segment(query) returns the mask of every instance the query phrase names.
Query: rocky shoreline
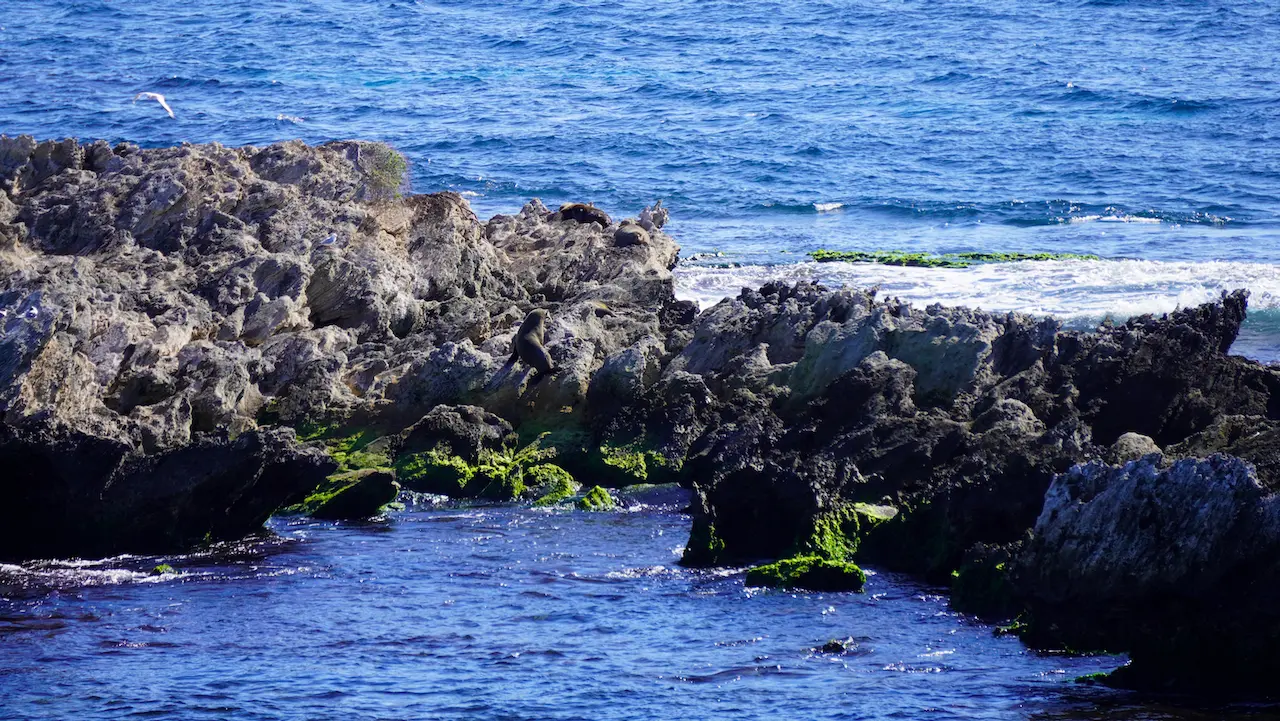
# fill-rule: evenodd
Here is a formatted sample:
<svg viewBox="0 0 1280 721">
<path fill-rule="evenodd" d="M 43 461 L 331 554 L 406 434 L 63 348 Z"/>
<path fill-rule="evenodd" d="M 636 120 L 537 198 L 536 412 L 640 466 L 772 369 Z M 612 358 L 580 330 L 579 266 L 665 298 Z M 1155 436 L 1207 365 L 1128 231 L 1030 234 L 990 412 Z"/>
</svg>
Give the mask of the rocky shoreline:
<svg viewBox="0 0 1280 721">
<path fill-rule="evenodd" d="M 704 310 L 675 298 L 673 272 L 680 250 L 652 209 L 620 224 L 594 208 L 553 212 L 534 199 L 517 214 L 481 221 L 457 194 L 403 195 L 404 160 L 383 145 L 355 142 L 227 148 L 215 144 L 156 149 L 0 136 L 0 422 L 1 560 L 172 551 L 246 535 L 281 510 L 338 518 L 371 514 L 403 489 L 466 497 L 608 507 L 608 486 L 675 481 L 694 489 L 694 523 L 684 560 L 689 565 L 758 563 L 752 582 L 827 588 L 860 588 L 860 561 L 953 584 L 955 606 L 991 618 L 1019 619 L 1012 627 L 1033 647 L 1130 652 L 1132 663 L 1107 682 L 1141 688 L 1265 694 L 1280 639 L 1280 501 L 1280 370 L 1227 354 L 1247 311 L 1247 292 L 1157 318 L 1145 316 L 1087 333 L 1064 331 L 1054 319 L 931 306 L 922 309 L 866 291 L 771 283 Z M 535 383 L 533 370 L 509 360 L 514 331 L 535 307 L 551 313 L 544 344 L 558 372 Z"/>
</svg>

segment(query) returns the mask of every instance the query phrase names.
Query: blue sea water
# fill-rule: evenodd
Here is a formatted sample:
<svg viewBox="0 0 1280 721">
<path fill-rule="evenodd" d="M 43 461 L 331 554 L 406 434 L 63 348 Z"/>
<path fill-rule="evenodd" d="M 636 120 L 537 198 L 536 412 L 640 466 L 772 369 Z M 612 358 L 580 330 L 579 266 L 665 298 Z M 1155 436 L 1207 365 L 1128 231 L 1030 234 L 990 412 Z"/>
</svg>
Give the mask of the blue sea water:
<svg viewBox="0 0 1280 721">
<path fill-rule="evenodd" d="M 28 721 L 125 718 L 196 719 L 424 719 L 633 721 L 637 719 L 1033 719 L 1067 721 L 1090 719 L 1196 720 L 1215 718 L 1277 719 L 1265 706 L 1195 706 L 1075 684 L 1080 675 L 1114 669 L 1123 658 L 1039 654 L 950 609 L 943 591 L 883 572 L 869 577 L 866 593 L 793 593 L 744 587 L 741 570 L 695 571 L 675 565 L 690 522 L 669 499 L 605 513 L 511 508 L 414 508 L 368 524 L 343 524 L 277 519 L 270 527 L 279 536 L 176 558 L 122 557 L 93 562 L 63 561 L 0 567 L 0 718 Z M 162 560 L 178 568 L 177 575 L 151 576 L 147 570 Z M 833 639 L 847 642 L 842 653 L 822 653 L 820 648 Z"/>
<path fill-rule="evenodd" d="M 463 192 L 480 216 L 516 210 L 529 199 L 593 202 L 619 217 L 662 198 L 673 214 L 669 230 L 697 260 L 677 269 L 680 294 L 706 303 L 775 277 L 875 286 L 903 298 L 1057 314 L 1077 324 L 1200 303 L 1236 286 L 1251 288 L 1253 309 L 1235 351 L 1269 361 L 1280 357 L 1280 8 L 1275 2 L 1184 0 L 737 2 L 416 2 L 400 0 L 0 0 L 0 133 L 160 144 L 213 141 L 261 145 L 289 138 L 386 140 L 408 156 L 414 192 Z M 689 524 L 677 503 L 597 516 L 514 509 L 411 509 L 370 525 L 272 521 L 277 538 L 185 557 L 62 561 L 0 567 L 0 718 L 541 719 L 875 718 L 1196 719 L 1273 716 L 1263 707 L 1199 708 L 1070 684 L 1072 677 L 1117 666 L 1122 658 L 1041 656 L 950 610 L 940 592 L 888 574 L 873 575 L 866 595 L 765 593 L 743 587 L 741 572 L 700 573 L 674 567 Z M 816 248 L 1079 252 L 1104 259 L 929 269 L 805 262 Z M 809 650 L 831 638 L 854 638 L 855 652 L 833 657 Z M 163 93 L 176 117 L 134 95 Z M 161 560 L 179 567 L 178 577 L 146 575 Z"/>
<path fill-rule="evenodd" d="M 1232 287 L 1250 287 L 1255 311 L 1236 350 L 1258 358 L 1280 358 L 1280 6 L 1262 1 L 1094 0 L 1047 1 L 857 0 L 842 2 L 489 2 L 382 0 L 79 0 L 4 0 L 0 21 L 0 132 L 131 141 L 149 145 L 212 141 L 241 144 L 354 137 L 388 141 L 408 156 L 415 192 L 450 189 L 465 193 L 480 216 L 516 210 L 527 199 L 591 201 L 622 217 L 661 197 L 674 214 L 670 230 L 690 253 L 722 253 L 680 270 L 681 294 L 706 304 L 766 277 L 814 277 L 834 283 L 872 284 L 903 298 L 1058 314 L 1081 323 L 1203 302 Z M 1062 251 L 1097 254 L 1108 260 L 920 273 L 841 264 L 819 268 L 800 261 L 815 249 Z M 153 101 L 131 102 L 142 91 L 163 93 L 175 112 L 173 120 Z"/>
</svg>

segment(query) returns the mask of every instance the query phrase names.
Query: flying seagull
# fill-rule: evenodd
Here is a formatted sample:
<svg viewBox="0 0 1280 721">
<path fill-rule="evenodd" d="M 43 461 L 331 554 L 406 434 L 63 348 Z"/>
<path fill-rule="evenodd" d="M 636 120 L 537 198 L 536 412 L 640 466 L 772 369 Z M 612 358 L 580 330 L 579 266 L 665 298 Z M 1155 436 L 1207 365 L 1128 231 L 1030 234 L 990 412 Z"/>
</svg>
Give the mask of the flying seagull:
<svg viewBox="0 0 1280 721">
<path fill-rule="evenodd" d="M 140 92 L 135 96 L 133 102 L 136 103 L 140 99 L 153 99 L 157 101 L 164 110 L 168 113 L 169 117 L 174 118 L 175 116 L 172 110 L 166 101 L 163 95 L 152 92 Z"/>
</svg>

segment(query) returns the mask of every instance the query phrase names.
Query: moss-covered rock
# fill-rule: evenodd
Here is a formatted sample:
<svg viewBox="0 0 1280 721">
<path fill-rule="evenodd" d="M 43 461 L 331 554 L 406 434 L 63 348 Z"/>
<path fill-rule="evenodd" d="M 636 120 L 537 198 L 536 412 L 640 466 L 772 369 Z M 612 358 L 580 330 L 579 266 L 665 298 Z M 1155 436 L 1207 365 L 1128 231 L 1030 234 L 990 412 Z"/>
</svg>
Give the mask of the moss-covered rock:
<svg viewBox="0 0 1280 721">
<path fill-rule="evenodd" d="M 598 449 L 601 462 L 618 476 L 616 485 L 659 482 L 670 474 L 673 465 L 662 454 L 647 448 L 638 442 L 627 445 L 602 444 Z"/>
<path fill-rule="evenodd" d="M 719 565 L 722 561 L 726 546 L 724 541 L 717 536 L 715 525 L 706 519 L 701 517 L 695 519 L 684 551 L 680 563 L 689 567 L 705 567 Z"/>
<path fill-rule="evenodd" d="M 172 566 L 168 564 L 158 564 L 150 571 L 150 575 L 157 576 L 177 573 L 176 569 Z"/>
<path fill-rule="evenodd" d="M 392 473 L 382 469 L 363 469 L 333 475 L 302 503 L 286 508 L 281 512 L 309 515 L 315 518 L 330 520 L 345 520 L 371 517 L 378 514 L 383 506 L 394 501 L 401 488 Z"/>
<path fill-rule="evenodd" d="M 468 496 L 470 483 L 476 472 L 476 467 L 459 457 L 438 449 L 433 449 L 427 452 L 406 454 L 397 458 L 394 466 L 398 480 L 406 489 L 418 492 L 444 495 L 455 498 Z"/>
<path fill-rule="evenodd" d="M 865 573 L 856 565 L 850 562 L 829 560 L 816 555 L 808 555 L 791 558 L 755 567 L 748 570 L 746 578 L 747 585 L 783 588 L 798 588 L 821 591 L 862 591 L 866 580 Z"/>
<path fill-rule="evenodd" d="M 526 487 L 537 497 L 533 504 L 536 508 L 555 505 L 566 502 L 581 490 L 581 484 L 577 483 L 569 473 L 555 464 L 539 464 L 528 469 L 525 474 Z"/>
<path fill-rule="evenodd" d="M 480 460 L 476 470 L 475 482 L 479 496 L 493 500 L 506 501 L 519 499 L 526 492 L 525 470 L 557 456 L 557 449 L 541 447 L 545 436 L 540 435 L 537 439 L 522 448 L 506 447 L 499 450 L 485 450 L 480 453 Z"/>
<path fill-rule="evenodd" d="M 615 509 L 616 505 L 614 500 L 606 489 L 600 486 L 594 486 L 576 503 L 578 509 L 589 511 L 606 511 Z"/>
<path fill-rule="evenodd" d="M 330 455 L 339 465 L 340 471 L 351 471 L 372 468 L 385 468 L 391 465 L 383 435 L 380 431 L 370 428 L 345 428 L 337 424 L 315 423 L 306 423 L 296 429 L 300 441 L 309 442 L 316 441 L 322 443 Z"/>
<path fill-rule="evenodd" d="M 543 462 L 556 456 L 556 448 L 542 448 L 542 436 L 522 448 L 506 446 L 496 449 L 485 448 L 479 451 L 477 462 L 473 464 L 454 454 L 443 444 L 425 452 L 404 454 L 396 458 L 395 467 L 398 475 L 405 487 L 415 491 L 439 494 L 455 498 L 480 497 L 496 501 L 511 501 L 526 495 L 529 484 L 544 485 L 553 481 L 557 472 L 567 474 L 563 470 Z M 536 476 L 526 481 L 526 474 L 536 469 Z"/>
</svg>

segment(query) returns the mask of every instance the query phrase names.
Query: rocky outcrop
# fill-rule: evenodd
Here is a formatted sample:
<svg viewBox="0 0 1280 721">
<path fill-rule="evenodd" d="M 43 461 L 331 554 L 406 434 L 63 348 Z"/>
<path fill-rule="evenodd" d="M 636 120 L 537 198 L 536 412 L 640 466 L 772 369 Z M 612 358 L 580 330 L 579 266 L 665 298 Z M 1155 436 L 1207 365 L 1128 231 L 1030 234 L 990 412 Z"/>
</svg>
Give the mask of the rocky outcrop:
<svg viewBox="0 0 1280 721">
<path fill-rule="evenodd" d="M 700 498 L 695 523 L 714 528 L 721 561 L 787 554 L 819 518 L 841 502 L 887 503 L 904 511 L 862 539 L 861 557 L 944 581 L 959 565 L 965 550 L 977 543 L 1016 543 L 1035 522 L 1052 478 L 1077 463 L 1135 449 L 1139 433 L 1150 443 L 1174 444 L 1243 409 L 1265 416 L 1276 411 L 1280 373 L 1226 353 L 1245 314 L 1246 294 L 1231 294 L 1218 303 L 1157 318 L 1143 317 L 1090 333 L 1062 331 L 1054 320 L 935 306 L 920 309 L 858 291 L 831 291 L 805 284 L 792 287 L 770 285 L 721 304 L 698 317 L 692 342 L 668 367 L 665 374 L 696 373 L 715 400 L 702 407 L 723 409 L 707 420 L 686 461 Z"/>
<path fill-rule="evenodd" d="M 1173 601 L 1145 632 L 1102 637 L 1139 659 L 1201 651 L 1229 666 L 1231 643 L 1247 643 L 1235 627 L 1185 623 L 1187 613 L 1208 613 L 1209 598 L 1167 595 L 1167 587 L 1190 580 L 1272 599 L 1276 578 L 1236 537 L 1271 532 L 1259 518 L 1280 475 L 1280 370 L 1226 355 L 1245 315 L 1247 292 L 1161 317 L 1144 316 L 1087 333 L 1063 330 L 1057 320 L 933 305 L 921 308 L 863 291 L 771 283 L 703 311 L 674 297 L 672 270 L 679 253 L 658 206 L 621 225 L 591 205 L 553 213 L 538 201 L 482 224 L 457 194 L 400 195 L 404 160 L 383 145 L 355 142 L 226 148 L 216 144 L 157 149 L 0 137 L 0 456 L 9 472 L 0 477 L 0 558 L 169 550 L 252 531 L 276 508 L 353 491 L 341 517 L 376 511 L 396 488 L 498 500 L 537 496 L 547 505 L 566 502 L 580 487 L 676 480 L 692 488 L 694 522 L 684 561 L 693 565 L 784 559 L 753 574 L 782 584 L 854 587 L 866 560 L 945 582 L 959 569 L 958 598 L 1004 612 L 1024 604 L 1065 620 L 1076 603 L 1107 630 L 1147 603 Z M 1201 488 L 1214 514 L 1159 517 L 1180 542 L 1232 560 L 1229 580 L 1164 563 L 1146 528 L 1101 507 L 1043 526 L 1100 556 L 1060 555 L 1026 534 L 1044 521 L 1046 491 L 1059 482 L 1078 507 L 1115 486 L 1115 508 L 1134 512 L 1176 470 L 1176 485 Z M 534 307 L 551 314 L 543 341 L 556 372 L 533 383 L 532 369 L 510 360 L 511 337 Z M 1274 638 L 1273 618 L 1239 600 L 1218 607 L 1265 626 L 1259 637 Z M 1119 598 L 1116 577 L 1151 563 L 1152 581 Z M 1149 471 L 1132 483 L 1088 463 L 1103 460 Z M 1146 645 L 1158 628 L 1188 628 L 1187 644 Z M 1078 643 L 1071 624 L 1049 620 L 1044 638 Z M 1092 574 L 1093 597 L 1061 584 L 1075 572 Z M 1246 645 L 1239 657 L 1264 668 L 1265 651 Z M 1179 464 L 1215 452 L 1239 459 Z M 1117 598 L 1123 614 L 1109 618 L 1102 609 Z M 1226 646 L 1201 645 L 1216 630 Z"/>
<path fill-rule="evenodd" d="M 1078 466 L 1054 479 L 1030 541 L 1018 555 L 1011 575 L 1016 593 L 1028 609 L 1025 639 L 1038 646 L 1127 650 L 1133 662 L 1109 679 L 1118 686 L 1184 691 L 1261 690 L 1274 688 L 1273 668 L 1280 636 L 1280 496 L 1263 486 L 1250 464 L 1230 456 L 1214 455 L 1206 459 L 1185 459 L 1163 469 L 1154 456 L 1116 466 L 1094 463 Z"/>
<path fill-rule="evenodd" d="M 578 429 L 590 447 L 609 418 L 652 385 L 692 317 L 674 298 L 671 273 L 679 248 L 657 229 L 644 244 L 618 247 L 614 227 L 560 218 L 534 200 L 518 214 L 480 223 L 462 197 L 451 193 L 399 196 L 404 160 L 383 145 L 355 142 L 226 148 L 216 144 L 159 148 L 0 137 L 0 420 L 8 437 L 29 450 L 9 456 L 27 465 L 0 480 L 7 497 L 29 497 L 17 484 L 43 471 L 35 459 L 67 445 L 109 455 L 78 477 L 86 493 L 48 487 L 33 496 L 44 514 L 73 516 L 96 502 L 87 489 L 126 484 L 130 472 L 109 458 L 140 458 L 159 465 L 196 447 L 262 459 L 261 467 L 241 468 L 248 479 L 268 475 L 268 456 L 247 451 L 261 427 L 280 425 L 345 432 L 357 427 L 395 435 L 441 404 L 477 403 L 516 425 Z M 167 549 L 170 536 L 139 531 L 108 542 L 86 533 L 55 544 L 44 533 L 0 544 L 0 557 Z M 546 344 L 560 373 L 530 388 L 527 369 L 507 363 L 511 335 L 534 306 L 551 311 Z M 248 485 L 234 494 L 255 511 L 242 519 L 248 527 L 294 496 Z M 313 467 L 311 453 L 274 434 L 281 448 L 272 464 L 294 453 L 301 460 L 295 476 Z M 217 537 L 223 530 L 189 517 L 183 535 Z"/>
<path fill-rule="evenodd" d="M 787 557 L 841 563 L 853 558 L 949 583 L 954 571 L 957 606 L 1006 619 L 1027 610 L 1029 641 L 1040 646 L 1131 651 L 1135 663 L 1112 682 L 1149 687 L 1199 674 L 1195 688 L 1265 689 L 1257 669 L 1273 666 L 1280 621 L 1269 609 L 1280 589 L 1270 563 L 1272 529 L 1257 518 L 1280 479 L 1280 370 L 1226 354 L 1245 315 L 1247 293 L 1226 294 L 1220 302 L 1083 333 L 1061 330 L 1054 320 L 932 306 L 920 309 L 865 293 L 800 284 L 748 290 L 699 316 L 690 345 L 666 369 L 663 380 L 694 377 L 704 396 L 683 426 L 693 438 L 683 465 L 695 491 L 694 528 L 684 559 L 698 565 Z M 1142 484 L 1097 479 L 1103 459 L 1142 469 Z M 892 508 L 896 515 L 872 518 L 849 512 L 863 503 Z M 1221 451 L 1238 457 L 1180 461 Z M 1051 524 L 1051 506 L 1068 515 Z"/>
</svg>

